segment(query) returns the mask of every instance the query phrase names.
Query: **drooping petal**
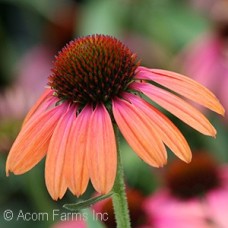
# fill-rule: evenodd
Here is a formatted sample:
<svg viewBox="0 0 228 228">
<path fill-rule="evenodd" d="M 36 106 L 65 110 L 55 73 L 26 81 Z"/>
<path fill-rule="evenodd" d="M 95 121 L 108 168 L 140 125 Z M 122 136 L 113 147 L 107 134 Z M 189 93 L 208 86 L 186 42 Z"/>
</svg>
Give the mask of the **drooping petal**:
<svg viewBox="0 0 228 228">
<path fill-rule="evenodd" d="M 129 93 L 126 93 L 122 95 L 126 99 L 136 106 L 136 107 L 147 115 L 153 123 L 160 135 L 163 142 L 181 159 L 187 162 L 190 162 L 192 157 L 190 148 L 185 138 L 184 137 L 175 125 L 163 114 L 158 110 L 148 103 L 139 97 Z"/>
<path fill-rule="evenodd" d="M 91 107 L 86 105 L 80 113 L 77 118 L 74 118 L 69 136 L 68 137 L 68 141 L 66 151 L 67 151 L 66 155 L 66 159 L 69 165 L 66 168 L 66 176 L 69 187 L 73 194 L 79 196 L 84 193 L 88 184 L 89 179 L 89 175 L 86 160 L 86 149 L 88 141 L 88 128 L 92 112 Z"/>
<path fill-rule="evenodd" d="M 27 120 L 23 122 L 22 127 L 22 128 L 27 124 L 29 124 L 33 122 L 33 120 L 34 120 L 38 117 L 43 113 L 52 108 L 55 107 L 56 104 L 58 100 L 57 98 L 52 96 L 53 97 L 48 98 L 39 108 L 39 109 L 35 110 L 37 111 L 33 113 L 30 117 L 26 119 Z"/>
<path fill-rule="evenodd" d="M 48 88 L 49 89 L 46 89 L 42 95 L 35 104 L 30 110 L 26 116 L 23 122 L 23 127 L 27 122 L 37 111 L 38 110 L 42 107 L 47 106 L 48 102 L 47 102 L 52 96 L 53 91 L 52 90 Z"/>
<path fill-rule="evenodd" d="M 99 193 L 104 194 L 108 193 L 112 188 L 114 184 L 116 174 L 117 162 L 117 153 L 115 136 L 110 116 L 104 105 L 97 105 L 95 109 L 92 114 L 90 124 L 88 138 L 89 145 L 87 149 L 87 161 L 89 169 L 89 173 L 92 183 L 94 187 Z"/>
<path fill-rule="evenodd" d="M 150 69 L 143 67 L 138 67 L 138 73 L 136 74 L 136 78 L 139 79 L 151 80 L 161 85 L 166 87 L 171 90 L 191 100 L 210 109 L 222 115 L 224 115 L 225 111 L 223 107 L 213 93 L 205 87 L 197 82 L 188 77 L 185 76 L 174 72 L 164 70 L 156 69 Z"/>
<path fill-rule="evenodd" d="M 69 132 L 70 132 L 73 120 L 76 115 L 75 108 L 70 106 L 67 111 L 60 119 L 54 131 L 49 144 L 47 154 L 45 166 L 45 179 L 47 188 L 50 194 L 54 200 L 61 199 L 65 193 L 67 188 L 66 175 L 65 170 L 68 165 L 68 161 L 66 158 L 66 154 L 67 152 L 66 147 L 69 142 L 68 140 Z"/>
<path fill-rule="evenodd" d="M 117 98 L 112 101 L 113 107 L 112 105 L 114 117 L 121 132 L 125 138 L 128 143 L 132 148 L 138 155 L 140 157 L 146 162 L 152 166 L 158 167 L 162 166 L 166 163 L 167 157 L 166 150 L 162 141 L 159 134 L 151 123 L 148 117 L 144 113 L 137 109 L 131 104 L 123 100 Z"/>
<path fill-rule="evenodd" d="M 65 106 L 66 105 L 62 104 L 44 113 L 38 117 L 28 124 L 25 125 L 19 134 L 14 143 L 9 153 L 6 164 L 6 170 L 7 176 L 10 170 L 15 174 L 20 174 L 24 173 L 29 170 L 37 164 L 46 154 L 49 142 L 55 127 L 58 121 L 61 116 L 65 111 Z"/>
<path fill-rule="evenodd" d="M 153 85 L 146 83 L 141 83 L 135 82 L 131 84 L 131 88 L 132 88 L 139 91 L 143 93 L 147 96 L 153 101 L 176 116 L 184 122 L 203 134 L 208 135 L 215 137 L 216 133 L 216 131 L 205 116 L 195 108 L 179 97 L 163 89 L 157 87 Z"/>
</svg>

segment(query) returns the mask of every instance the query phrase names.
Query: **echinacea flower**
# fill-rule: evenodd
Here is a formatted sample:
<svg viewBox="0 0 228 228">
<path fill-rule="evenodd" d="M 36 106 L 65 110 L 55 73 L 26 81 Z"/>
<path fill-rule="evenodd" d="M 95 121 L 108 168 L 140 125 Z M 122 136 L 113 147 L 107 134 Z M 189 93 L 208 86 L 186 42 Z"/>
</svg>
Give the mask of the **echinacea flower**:
<svg viewBox="0 0 228 228">
<path fill-rule="evenodd" d="M 157 228 L 165 228 L 169 226 L 177 228 L 187 227 L 188 228 L 196 227 L 203 228 L 211 228 L 213 227 L 226 228 L 228 223 L 227 213 L 228 209 L 228 184 L 227 186 L 228 178 L 227 174 L 228 172 L 228 165 L 220 166 L 216 164 L 215 159 L 204 152 L 197 152 L 193 157 L 192 161 L 187 167 L 179 161 L 174 161 L 168 168 L 165 177 L 166 187 L 161 188 L 159 189 L 145 201 L 144 208 L 149 220 L 150 224 Z"/>
<path fill-rule="evenodd" d="M 117 157 L 116 140 L 113 125 L 116 124 L 127 141 L 140 158 L 152 166 L 161 167 L 166 163 L 167 155 L 164 144 L 168 146 L 178 157 L 187 162 L 191 161 L 191 151 L 184 137 L 172 122 L 156 108 L 151 104 L 142 98 L 143 94 L 203 134 L 215 137 L 216 131 L 205 116 L 183 99 L 184 96 L 220 114 L 224 114 L 223 108 L 213 94 L 204 87 L 189 78 L 170 71 L 151 69 L 140 66 L 135 55 L 123 44 L 115 38 L 105 35 L 93 35 L 76 39 L 68 44 L 58 55 L 54 64 L 53 72 L 49 79 L 49 87 L 27 115 L 22 128 L 9 154 L 6 165 L 6 173 L 22 174 L 33 168 L 46 154 L 45 177 L 47 188 L 53 199 L 62 198 L 68 188 L 77 196 L 83 194 L 87 187 L 89 178 L 97 192 L 104 194 L 112 189 L 116 175 Z M 150 82 L 158 83 L 163 87 L 158 87 Z"/>
</svg>

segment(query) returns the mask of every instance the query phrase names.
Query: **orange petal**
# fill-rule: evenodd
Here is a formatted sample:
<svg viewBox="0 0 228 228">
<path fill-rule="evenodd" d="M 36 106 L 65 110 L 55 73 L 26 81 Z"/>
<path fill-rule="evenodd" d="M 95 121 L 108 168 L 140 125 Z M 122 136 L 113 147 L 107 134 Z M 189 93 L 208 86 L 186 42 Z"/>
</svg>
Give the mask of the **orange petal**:
<svg viewBox="0 0 228 228">
<path fill-rule="evenodd" d="M 147 83 L 132 83 L 131 85 L 133 89 L 139 90 L 147 96 L 153 101 L 170 112 L 189 125 L 193 128 L 205 135 L 215 136 L 216 135 L 216 131 L 205 116 L 195 108 L 179 97 L 165 90 L 152 85 Z"/>
<path fill-rule="evenodd" d="M 23 122 L 23 127 L 31 117 L 43 106 L 47 107 L 46 106 L 50 103 L 47 102 L 52 96 L 53 91 L 50 89 L 46 89 L 42 95 L 35 104 L 30 110 L 26 116 Z"/>
<path fill-rule="evenodd" d="M 92 112 L 91 107 L 87 106 L 80 113 L 77 118 L 74 118 L 68 140 L 66 151 L 67 151 L 66 158 L 68 165 L 66 168 L 66 176 L 69 187 L 73 194 L 79 196 L 84 193 L 87 187 L 89 179 L 88 169 L 86 161 L 86 148 L 88 141 L 87 135 L 89 122 Z"/>
<path fill-rule="evenodd" d="M 99 193 L 104 194 L 108 193 L 112 188 L 114 184 L 116 174 L 117 162 L 117 153 L 115 136 L 111 120 L 108 112 L 103 105 L 97 105 L 95 109 L 92 114 L 90 122 L 88 138 L 88 142 L 89 142 L 87 150 L 87 161 L 89 169 L 90 178 L 94 187 Z"/>
<path fill-rule="evenodd" d="M 49 144 L 47 154 L 45 166 L 45 179 L 47 188 L 50 194 L 54 200 L 61 199 L 65 193 L 67 188 L 65 169 L 64 168 L 68 165 L 68 161 L 66 158 L 66 146 L 68 142 L 68 138 L 71 127 L 73 120 L 76 115 L 75 108 L 70 107 L 67 111 L 60 119 L 54 131 Z"/>
<path fill-rule="evenodd" d="M 33 167 L 45 156 L 51 136 L 58 121 L 60 117 L 65 111 L 63 105 L 60 105 L 44 113 L 38 117 L 28 124 L 25 125 L 19 134 L 14 143 L 9 153 L 6 164 L 6 170 L 7 176 L 10 170 L 15 174 L 20 174 L 24 173 L 29 170 Z"/>
<path fill-rule="evenodd" d="M 136 78 L 141 79 L 151 80 L 156 82 L 179 94 L 212 110 L 222 115 L 224 115 L 225 111 L 223 107 L 213 93 L 205 87 L 199 83 L 186 76 L 173 72 L 164 70 L 156 69 L 150 69 L 143 67 L 139 67 L 138 70 L 139 70 L 136 76 Z"/>
<path fill-rule="evenodd" d="M 123 100 L 116 98 L 113 102 L 113 111 L 114 117 L 121 132 L 129 144 L 132 148 L 138 155 L 140 157 L 146 162 L 151 165 L 157 167 L 163 166 L 166 162 L 167 158 L 166 150 L 162 142 L 159 134 L 151 123 L 149 119 L 144 113 L 137 109 L 131 104 Z"/>
<path fill-rule="evenodd" d="M 183 135 L 181 133 L 175 125 L 163 114 L 161 112 L 145 101 L 137 96 L 133 95 L 134 94 L 125 93 L 123 97 L 128 100 L 133 104 L 140 110 L 146 114 L 150 119 L 153 123 L 160 135 L 162 140 L 178 157 L 186 162 L 190 162 L 192 157 L 191 151 L 187 142 Z"/>
</svg>

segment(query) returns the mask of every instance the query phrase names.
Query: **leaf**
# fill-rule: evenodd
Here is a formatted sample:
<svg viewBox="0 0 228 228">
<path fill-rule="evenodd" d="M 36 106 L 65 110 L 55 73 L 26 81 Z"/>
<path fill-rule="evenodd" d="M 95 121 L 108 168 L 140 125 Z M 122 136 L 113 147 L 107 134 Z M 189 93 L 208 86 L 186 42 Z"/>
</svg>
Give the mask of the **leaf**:
<svg viewBox="0 0 228 228">
<path fill-rule="evenodd" d="M 72 204 L 67 204 L 63 205 L 63 209 L 64 208 L 71 211 L 78 211 L 91 206 L 92 205 L 98 202 L 108 198 L 114 193 L 112 192 L 108 193 L 110 194 L 102 195 L 97 197 L 91 198 L 87 200 Z"/>
</svg>

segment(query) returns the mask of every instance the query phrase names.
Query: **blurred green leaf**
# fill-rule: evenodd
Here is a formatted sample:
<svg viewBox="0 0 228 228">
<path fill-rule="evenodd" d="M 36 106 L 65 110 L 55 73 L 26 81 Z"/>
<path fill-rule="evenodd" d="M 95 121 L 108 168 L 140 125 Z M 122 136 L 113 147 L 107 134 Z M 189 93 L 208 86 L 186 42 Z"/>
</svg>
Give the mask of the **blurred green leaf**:
<svg viewBox="0 0 228 228">
<path fill-rule="evenodd" d="M 120 1 L 101 0 L 99 1 L 93 1 L 89 4 L 84 9 L 81 20 L 81 23 L 79 27 L 79 34 L 81 35 L 98 34 L 106 34 L 116 36 L 117 36 L 117 38 L 121 31 L 121 26 L 120 21 L 124 12 L 122 8 L 120 6 Z"/>
</svg>

